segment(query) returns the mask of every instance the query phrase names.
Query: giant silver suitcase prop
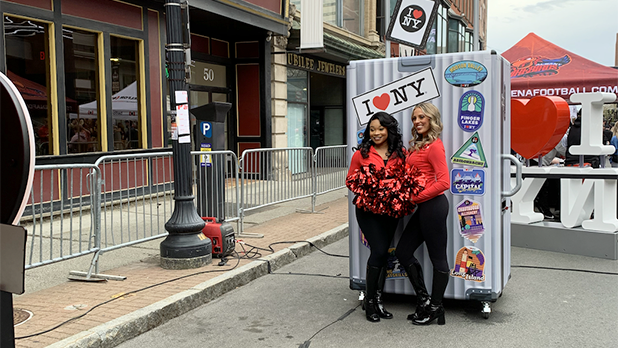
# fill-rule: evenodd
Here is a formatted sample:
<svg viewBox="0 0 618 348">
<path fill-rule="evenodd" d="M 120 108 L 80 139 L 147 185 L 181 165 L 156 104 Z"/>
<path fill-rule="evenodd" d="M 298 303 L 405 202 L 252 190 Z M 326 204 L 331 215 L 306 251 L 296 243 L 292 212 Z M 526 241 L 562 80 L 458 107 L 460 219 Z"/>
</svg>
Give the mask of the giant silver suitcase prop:
<svg viewBox="0 0 618 348">
<path fill-rule="evenodd" d="M 494 52 L 484 51 L 425 56 L 356 61 L 350 62 L 347 72 L 348 159 L 352 157 L 353 149 L 358 143 L 370 114 L 383 110 L 392 114 L 399 122 L 406 147 L 410 138 L 412 105 L 427 100 L 440 109 L 444 126 L 441 138 L 445 146 L 450 175 L 450 189 L 445 194 L 450 204 L 448 220 L 448 240 L 447 253 L 451 276 L 445 295 L 449 299 L 482 301 L 482 314 L 487 318 L 491 310 L 490 303 L 500 297 L 510 276 L 511 261 L 510 210 L 510 198 L 521 185 L 512 188 L 510 184 L 510 165 L 517 160 L 510 154 L 510 62 Z M 357 223 L 350 193 L 349 198 L 350 288 L 364 291 L 366 264 L 370 251 Z M 390 260 L 385 293 L 414 294 L 413 288 L 405 276 L 405 272 L 394 256 L 393 246 Z M 423 243 L 415 254 L 424 268 L 425 282 L 430 289 L 432 282 L 431 262 Z M 395 245 L 408 218 L 404 218 L 398 229 L 393 245 Z"/>
</svg>

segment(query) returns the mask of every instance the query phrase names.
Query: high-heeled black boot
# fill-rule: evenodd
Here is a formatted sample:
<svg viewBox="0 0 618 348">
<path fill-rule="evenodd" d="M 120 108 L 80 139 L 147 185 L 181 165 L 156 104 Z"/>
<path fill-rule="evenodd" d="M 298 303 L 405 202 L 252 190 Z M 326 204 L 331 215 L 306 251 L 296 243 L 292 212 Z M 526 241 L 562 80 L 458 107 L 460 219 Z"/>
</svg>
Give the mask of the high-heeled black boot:
<svg viewBox="0 0 618 348">
<path fill-rule="evenodd" d="M 438 325 L 445 325 L 445 311 L 442 303 L 443 297 L 449 278 L 449 273 L 440 271 L 434 269 L 433 276 L 432 290 L 431 303 L 426 309 L 422 316 L 413 321 L 413 324 L 418 325 L 429 325 L 433 320 L 438 319 Z"/>
<path fill-rule="evenodd" d="M 366 275 L 366 292 L 363 306 L 365 310 L 366 314 L 366 319 L 371 322 L 379 322 L 380 320 L 376 304 L 376 298 L 378 283 L 380 275 L 380 268 L 371 266 L 368 265 Z"/>
<path fill-rule="evenodd" d="M 404 268 L 416 294 L 417 300 L 417 304 L 415 313 L 408 315 L 407 320 L 414 320 L 418 319 L 422 315 L 429 304 L 431 299 L 426 288 L 423 275 L 422 268 L 419 262 L 416 261 L 411 264 L 404 267 Z"/>
<path fill-rule="evenodd" d="M 375 299 L 376 301 L 376 307 L 379 317 L 385 319 L 392 319 L 393 315 L 385 309 L 382 300 L 382 294 L 384 287 L 386 279 L 386 267 L 382 267 L 380 270 L 380 275 L 378 281 Z"/>
</svg>

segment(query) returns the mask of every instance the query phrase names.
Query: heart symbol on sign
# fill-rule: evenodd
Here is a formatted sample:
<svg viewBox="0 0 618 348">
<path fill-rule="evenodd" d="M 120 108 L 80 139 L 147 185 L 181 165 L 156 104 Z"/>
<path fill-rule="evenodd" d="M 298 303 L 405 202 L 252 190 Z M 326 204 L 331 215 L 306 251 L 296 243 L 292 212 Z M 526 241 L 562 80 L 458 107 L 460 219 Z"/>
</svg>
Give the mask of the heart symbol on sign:
<svg viewBox="0 0 618 348">
<path fill-rule="evenodd" d="M 382 95 L 374 97 L 373 102 L 374 106 L 381 110 L 385 110 L 387 109 L 389 104 L 390 104 L 390 97 L 387 93 L 383 93 Z"/>
<path fill-rule="evenodd" d="M 423 14 L 423 11 L 419 10 L 414 10 L 413 13 L 412 12 L 414 18 L 416 19 L 420 18 Z"/>
<path fill-rule="evenodd" d="M 569 127 L 570 121 L 570 111 L 567 103 L 563 98 L 552 96 L 537 96 L 529 100 L 523 99 L 511 99 L 511 148 L 522 156 L 527 159 L 532 159 L 547 154 L 558 144 Z"/>
</svg>

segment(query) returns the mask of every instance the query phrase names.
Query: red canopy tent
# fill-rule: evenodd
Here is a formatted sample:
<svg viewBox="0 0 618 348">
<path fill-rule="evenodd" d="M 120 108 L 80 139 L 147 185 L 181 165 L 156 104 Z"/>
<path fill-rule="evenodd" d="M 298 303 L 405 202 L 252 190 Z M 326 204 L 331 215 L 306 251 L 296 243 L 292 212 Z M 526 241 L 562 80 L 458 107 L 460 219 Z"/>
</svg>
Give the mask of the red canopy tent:
<svg viewBox="0 0 618 348">
<path fill-rule="evenodd" d="M 577 93 L 601 92 L 618 94 L 618 69 L 611 68 L 594 62 L 572 53 L 541 38 L 534 33 L 530 33 L 511 48 L 501 55 L 511 62 L 511 97 L 516 98 L 528 99 L 538 95 L 547 96 L 558 96 L 563 98 L 568 102 L 571 95 Z"/>
</svg>

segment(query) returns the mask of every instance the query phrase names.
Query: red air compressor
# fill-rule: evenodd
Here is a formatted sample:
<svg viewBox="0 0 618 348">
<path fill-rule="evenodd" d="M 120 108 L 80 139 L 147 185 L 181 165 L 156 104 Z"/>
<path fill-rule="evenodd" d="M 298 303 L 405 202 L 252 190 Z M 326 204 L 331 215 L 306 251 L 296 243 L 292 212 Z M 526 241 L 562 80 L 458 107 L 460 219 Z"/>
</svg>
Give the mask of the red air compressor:
<svg viewBox="0 0 618 348">
<path fill-rule="evenodd" d="M 202 233 L 210 239 L 212 244 L 212 256 L 218 258 L 222 258 L 231 254 L 235 248 L 235 240 L 233 227 L 228 222 L 222 221 L 221 223 L 217 223 L 216 218 L 212 217 L 202 217 L 206 224 L 202 231 Z"/>
</svg>

